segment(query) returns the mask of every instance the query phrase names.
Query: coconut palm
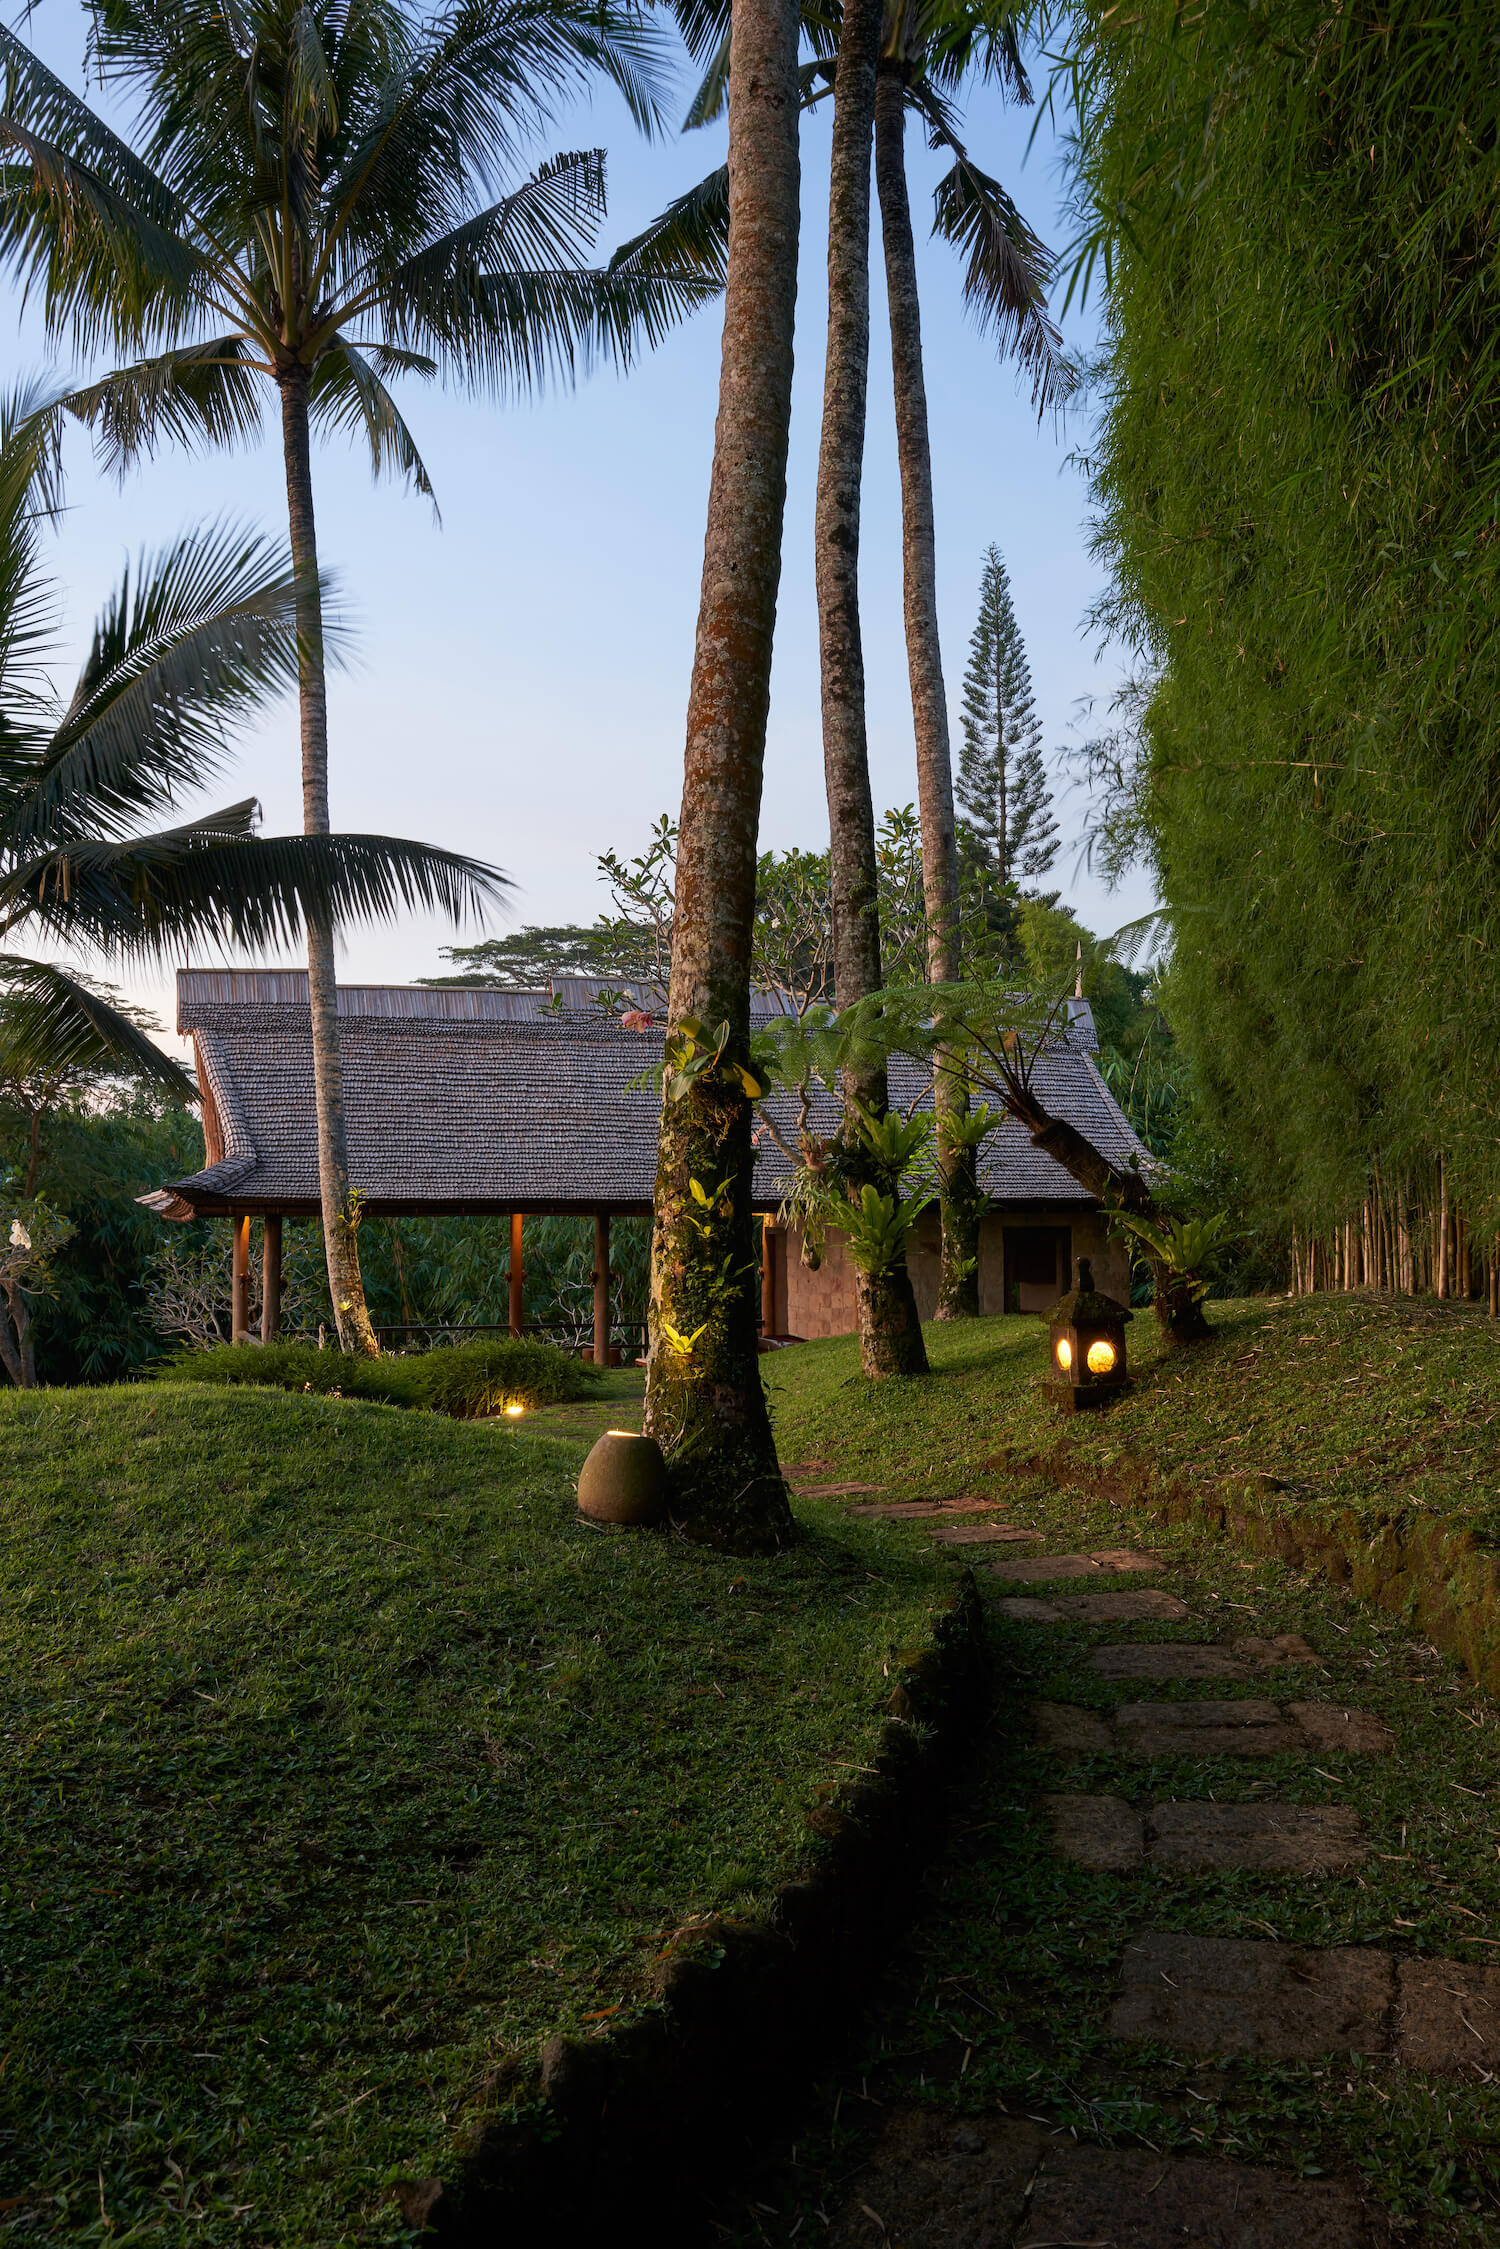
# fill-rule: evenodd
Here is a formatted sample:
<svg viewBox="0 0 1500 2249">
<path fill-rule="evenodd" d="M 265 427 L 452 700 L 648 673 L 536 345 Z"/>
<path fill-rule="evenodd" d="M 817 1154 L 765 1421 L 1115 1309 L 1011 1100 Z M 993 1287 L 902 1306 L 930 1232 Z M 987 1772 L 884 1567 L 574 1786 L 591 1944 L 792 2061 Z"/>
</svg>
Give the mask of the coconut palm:
<svg viewBox="0 0 1500 2249">
<path fill-rule="evenodd" d="M 603 151 L 555 154 L 524 175 L 520 162 L 564 101 L 602 73 L 647 128 L 656 116 L 661 76 L 659 36 L 634 9 L 605 0 L 465 0 L 423 17 L 397 0 L 93 0 L 90 60 L 102 79 L 138 103 L 141 149 L 131 148 L 9 32 L 0 32 L 0 138 L 12 154 L 0 181 L 0 254 L 23 280 L 40 283 L 49 324 L 87 352 L 140 355 L 71 397 L 106 462 L 122 469 L 167 440 L 226 445 L 254 435 L 272 396 L 279 414 L 291 548 L 297 572 L 304 830 L 329 833 L 327 705 L 311 465 L 312 432 L 344 430 L 368 444 L 373 467 L 431 493 L 427 471 L 388 385 L 398 376 L 447 374 L 504 392 L 521 392 L 609 357 L 622 365 L 710 290 L 700 277 L 593 270 L 580 263 L 606 208 Z M 322 1212 L 332 1295 L 345 1348 L 376 1350 L 361 1283 L 342 1114 L 333 921 L 314 911 L 307 920 Z"/>
<path fill-rule="evenodd" d="M 1011 9 L 969 0 L 883 0 L 872 121 L 888 295 L 903 513 L 904 606 L 917 755 L 929 974 L 937 982 L 956 977 L 959 900 L 952 770 L 936 605 L 935 520 L 914 243 L 905 167 L 905 124 L 910 113 L 951 161 L 935 192 L 934 232 L 965 256 L 965 301 L 983 329 L 1030 374 L 1039 409 L 1061 402 L 1073 379 L 1044 299 L 1052 261 L 1005 189 L 973 160 L 961 135 L 953 97 L 971 79 L 998 81 L 1019 101 L 1031 99 Z M 835 98 L 829 263 L 830 331 L 817 538 L 825 739 L 832 849 L 851 904 L 840 917 L 834 982 L 841 997 L 863 998 L 871 965 L 870 936 L 859 910 L 875 852 L 867 768 L 863 780 L 863 670 L 857 618 L 858 493 L 864 443 L 864 390 L 868 353 L 868 36 L 828 0 L 806 0 L 802 30 L 812 56 L 800 73 L 804 108 Z M 943 1240 L 940 1317 L 977 1309 L 978 1156 L 962 1122 L 966 1105 L 961 1072 L 942 1067 L 937 1080 L 938 1154 Z M 619 255 L 633 269 L 721 271 L 728 204 L 727 171 L 722 167 L 678 199 Z M 729 81 L 725 0 L 677 0 L 678 25 L 706 71 L 685 122 L 697 126 L 719 113 Z M 863 1356 L 872 1369 L 895 1345 L 894 1327 L 882 1342 L 862 1323 Z M 841 95 L 838 76 L 850 40 L 859 56 L 854 87 Z M 900 1319 L 895 1301 L 868 1307 L 869 1318 Z M 854 114 L 840 127 L 839 106 L 853 95 Z"/>
<path fill-rule="evenodd" d="M 215 778 L 237 729 L 296 684 L 298 584 L 288 552 L 229 523 L 190 532 L 127 571 L 101 611 L 73 692 L 63 701 L 52 688 L 58 602 L 42 565 L 41 543 L 57 501 L 57 397 L 31 385 L 0 399 L 0 1069 L 8 1078 L 95 1070 L 130 1074 L 192 1099 L 194 1082 L 132 1019 L 81 976 L 35 948 L 160 963 L 191 943 L 201 950 L 277 947 L 296 940 L 310 918 L 385 919 L 409 905 L 460 915 L 504 891 L 504 877 L 455 854 L 375 836 L 259 836 L 253 798 L 169 827 L 142 827 Z"/>
<path fill-rule="evenodd" d="M 785 503 L 799 220 L 796 0 L 734 0 L 729 107 L 731 198 L 720 389 L 695 655 L 688 710 L 685 773 L 676 865 L 667 1054 L 655 1197 L 646 1426 L 669 1456 L 674 1514 L 688 1534 L 731 1548 L 777 1545 L 792 1529 L 757 1365 L 755 1260 L 751 1232 L 751 1105 L 761 1088 L 749 1069 L 749 1000 L 762 772 Z"/>
</svg>

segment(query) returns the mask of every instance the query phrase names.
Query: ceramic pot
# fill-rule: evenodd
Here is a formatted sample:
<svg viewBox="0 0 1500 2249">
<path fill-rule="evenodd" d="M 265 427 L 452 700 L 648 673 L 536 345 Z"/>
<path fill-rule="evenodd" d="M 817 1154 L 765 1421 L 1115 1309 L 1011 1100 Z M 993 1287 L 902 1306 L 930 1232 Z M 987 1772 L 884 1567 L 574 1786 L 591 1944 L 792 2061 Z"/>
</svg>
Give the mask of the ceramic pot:
<svg viewBox="0 0 1500 2249">
<path fill-rule="evenodd" d="M 661 1450 L 652 1438 L 619 1431 L 608 1431 L 595 1443 L 582 1468 L 578 1485 L 579 1512 L 594 1521 L 618 1525 L 642 1527 L 660 1523 L 667 1513 L 667 1474 Z"/>
</svg>

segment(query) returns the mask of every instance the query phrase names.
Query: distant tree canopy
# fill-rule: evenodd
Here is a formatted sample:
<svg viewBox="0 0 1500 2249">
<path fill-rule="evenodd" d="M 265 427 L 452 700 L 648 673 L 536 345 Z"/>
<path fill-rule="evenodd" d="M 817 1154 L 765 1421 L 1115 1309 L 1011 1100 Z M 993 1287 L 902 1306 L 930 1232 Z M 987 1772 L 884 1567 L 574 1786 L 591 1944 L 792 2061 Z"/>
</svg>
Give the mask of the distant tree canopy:
<svg viewBox="0 0 1500 2249">
<path fill-rule="evenodd" d="M 1163 0 L 1123 13 L 1083 0 L 1070 65 L 1080 119 L 1077 185 L 1095 229 L 1077 255 L 1106 278 L 1107 340 L 1096 377 L 1101 422 L 1092 449 L 1099 550 L 1114 575 L 1102 614 L 1138 651 L 1141 683 L 1090 760 L 1109 797 L 1098 841 L 1107 861 L 1144 860 L 1173 913 L 1175 940 L 1163 999 L 1193 1061 L 1203 1114 L 1265 1209 L 1317 1230 L 1362 1222 L 1365 1251 L 1390 1235 L 1401 1271 L 1414 1180 L 1442 1176 L 1443 1227 L 1455 1196 L 1489 1241 L 1500 1226 L 1500 1144 L 1494 1121 L 1500 1030 L 1494 995 L 1500 940 L 1500 444 L 1500 13 L 1477 0 L 1230 0 L 1190 16 Z"/>
</svg>

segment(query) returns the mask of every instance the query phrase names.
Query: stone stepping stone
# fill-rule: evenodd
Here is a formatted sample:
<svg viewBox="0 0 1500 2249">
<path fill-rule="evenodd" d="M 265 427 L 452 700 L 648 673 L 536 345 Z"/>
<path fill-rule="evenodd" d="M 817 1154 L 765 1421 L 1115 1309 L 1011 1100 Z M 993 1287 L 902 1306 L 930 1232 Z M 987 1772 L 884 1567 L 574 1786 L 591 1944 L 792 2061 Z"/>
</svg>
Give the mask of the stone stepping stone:
<svg viewBox="0 0 1500 2249">
<path fill-rule="evenodd" d="M 1398 1969 L 1398 2001 L 1395 2040 L 1397 2058 L 1407 2067 L 1443 2075 L 1462 2075 L 1471 2070 L 1489 2073 L 1500 2067 L 1500 1968 L 1448 1960 L 1423 1958 L 1402 1960 Z"/>
<path fill-rule="evenodd" d="M 1108 1713 L 1045 1702 L 1032 1705 L 1039 1745 L 1066 1755 L 1119 1750 L 1138 1756 L 1211 1755 L 1256 1756 L 1280 1754 L 1385 1753 L 1394 1745 L 1390 1730 L 1372 1714 L 1323 1704 L 1293 1703 L 1284 1710 L 1270 1700 L 1243 1699 L 1223 1702 L 1127 1703 Z"/>
<path fill-rule="evenodd" d="M 1078 2146 L 1050 2150 L 1033 2185 L 1026 2228 L 1014 2236 L 1015 2249 L 1059 2249 L 1059 2245 L 1087 2245 L 1087 2249 L 1181 2249 L 1196 2242 L 1203 2249 L 1265 2249 L 1295 2243 L 1298 2249 L 1372 2249 L 1391 2240 L 1389 2230 L 1369 2209 L 1356 2186 L 1346 2181 L 1307 2180 L 1286 2172 L 1190 2157 L 1169 2159 L 1155 2153 Z"/>
<path fill-rule="evenodd" d="M 925 2104 L 888 2109 L 874 2154 L 854 2177 L 829 2235 L 830 2249 L 1002 2249 L 1058 2249 L 1059 2243 L 1104 2249 L 1281 2249 L 1382 2249 L 1390 2233 L 1370 2215 L 1357 2187 L 1341 2180 L 1305 2179 L 1266 2167 L 1083 2145 L 1033 2119 L 984 2113 L 963 2117 Z"/>
<path fill-rule="evenodd" d="M 1500 1969 L 1447 1959 L 1397 1959 L 1379 1948 L 1310 1949 L 1271 1942 L 1180 1936 L 1157 1931 L 1131 1942 L 1122 1960 L 1120 1991 L 1108 2023 L 1112 2037 L 1158 2039 L 1184 2051 L 1274 2059 L 1311 2059 L 1332 2053 L 1388 2054 L 1404 2067 L 1447 2078 L 1492 2072 L 1500 2052 Z"/>
<path fill-rule="evenodd" d="M 1107 1577 L 1113 1575 L 1155 1572 L 1163 1566 L 1157 1557 L 1136 1551 L 1118 1550 L 1057 1556 L 1028 1558 L 1006 1566 L 996 1573 L 1018 1582 L 1042 1582 L 1052 1580 Z"/>
<path fill-rule="evenodd" d="M 1313 1874 L 1337 1872 L 1367 1858 L 1358 1815 L 1346 1807 L 1306 1807 L 1267 1803 L 1228 1805 L 1200 1802 L 1155 1804 L 1141 1813 L 1120 1797 L 1057 1794 L 1045 1797 L 1058 1852 L 1079 1864 L 1098 1871 L 1126 1871 L 1145 1863 L 1188 1871 L 1247 1869 Z"/>
<path fill-rule="evenodd" d="M 1246 1682 L 1272 1669 L 1299 1663 L 1322 1661 L 1302 1636 L 1286 1633 L 1274 1641 L 1236 1640 L 1231 1648 L 1200 1644 L 1111 1644 L 1090 1651 L 1090 1666 L 1104 1677 L 1115 1679 L 1151 1678 L 1196 1680 L 1220 1678 Z"/>
<path fill-rule="evenodd" d="M 995 1604 L 1000 1614 L 1015 1621 L 1050 1625 L 1068 1621 L 1093 1623 L 1138 1621 L 1178 1622 L 1187 1620 L 1190 1611 L 1179 1598 L 1155 1589 L 1079 1596 L 1061 1596 L 1046 1600 L 1029 1597 L 1005 1598 Z M 993 1564 L 992 1573 L 1004 1577 L 1012 1575 L 1014 1564 Z"/>
<path fill-rule="evenodd" d="M 855 1516 L 886 1520 L 898 1520 L 985 1513 L 1005 1508 L 1010 1502 L 999 1500 L 951 1498 L 944 1500 L 925 1500 L 890 1503 L 868 1503 L 855 1506 L 849 1512 Z"/>
<path fill-rule="evenodd" d="M 1395 1995 L 1393 1961 L 1388 1953 L 1370 1948 L 1342 1947 L 1321 1950 L 1270 1942 L 1151 1933 L 1128 1944 L 1122 1961 L 1120 1991 L 1108 2021 L 1114 2038 L 1159 2040 L 1182 2051 L 1278 2060 L 1312 2059 L 1331 2053 L 1377 2056 L 1389 2051 L 1388 2019 Z"/>
<path fill-rule="evenodd" d="M 951 1545 L 1005 1543 L 1035 1541 L 1039 1534 L 1023 1527 L 1011 1525 L 980 1524 L 929 1527 L 929 1534 L 936 1542 Z"/>
</svg>

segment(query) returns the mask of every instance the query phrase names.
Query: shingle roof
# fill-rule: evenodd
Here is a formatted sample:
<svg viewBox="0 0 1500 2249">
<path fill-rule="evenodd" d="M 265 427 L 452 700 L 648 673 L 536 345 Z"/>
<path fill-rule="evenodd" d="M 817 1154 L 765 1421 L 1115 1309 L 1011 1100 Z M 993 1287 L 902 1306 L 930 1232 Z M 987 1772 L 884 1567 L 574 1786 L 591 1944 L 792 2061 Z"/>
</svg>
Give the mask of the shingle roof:
<svg viewBox="0 0 1500 2249">
<path fill-rule="evenodd" d="M 371 1212 L 650 1211 L 659 1106 L 655 1088 L 631 1086 L 661 1060 L 661 1031 L 632 1032 L 594 1005 L 551 1007 L 549 996 L 444 987 L 350 987 L 339 991 L 345 1108 L 352 1178 Z M 292 972 L 191 971 L 179 976 L 179 1028 L 194 1034 L 211 1162 L 151 1201 L 165 1216 L 233 1207 L 313 1213 L 318 1203 L 311 1039 L 305 979 Z M 1066 1041 L 1037 1065 L 1037 1089 L 1049 1108 L 1070 1120 L 1115 1163 L 1146 1156 L 1092 1062 L 1093 1026 L 1085 1003 L 1078 1003 Z M 1086 1192 L 1009 1119 L 987 1143 L 980 1174 L 987 1192 L 999 1202 L 1089 1202 Z M 755 1176 L 755 1202 L 768 1209 L 780 1201 L 788 1164 L 769 1136 L 761 1133 Z M 891 1067 L 891 1099 L 905 1108 L 918 1099 L 923 1082 L 915 1066 L 897 1059 Z M 812 1128 L 830 1134 L 838 1121 L 835 1101 L 821 1093 L 812 1104 Z M 784 1094 L 768 1104 L 785 1138 L 792 1139 L 797 1104 Z"/>
</svg>

